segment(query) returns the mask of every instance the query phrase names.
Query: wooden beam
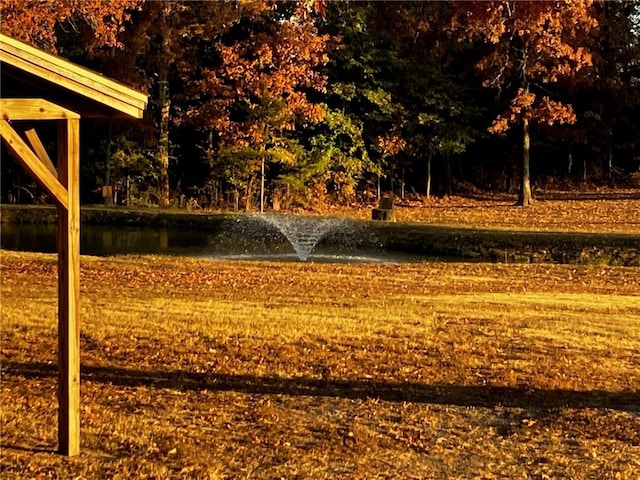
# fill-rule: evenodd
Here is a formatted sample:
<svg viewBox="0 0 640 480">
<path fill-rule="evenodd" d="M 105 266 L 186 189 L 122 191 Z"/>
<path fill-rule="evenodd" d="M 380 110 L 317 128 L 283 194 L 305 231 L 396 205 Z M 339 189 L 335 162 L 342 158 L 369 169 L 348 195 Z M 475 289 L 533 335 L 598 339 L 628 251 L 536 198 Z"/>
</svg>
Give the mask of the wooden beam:
<svg viewBox="0 0 640 480">
<path fill-rule="evenodd" d="M 58 122 L 58 163 L 60 180 L 69 192 L 68 208 L 58 206 L 58 368 L 59 372 L 58 387 L 58 445 L 59 453 L 70 456 L 78 455 L 80 451 L 80 327 L 79 309 L 80 289 L 79 277 L 80 273 L 80 233 L 79 168 L 79 120 L 74 119 Z"/>
<path fill-rule="evenodd" d="M 8 121 L 15 120 L 57 120 L 69 118 L 72 119 L 79 119 L 80 117 L 77 113 L 50 102 L 43 99 L 21 98 L 5 98 L 0 100 L 0 111 L 3 119 Z"/>
<path fill-rule="evenodd" d="M 14 56 L 47 69 L 51 74 L 81 83 L 87 86 L 92 86 L 109 95 L 118 97 L 124 101 L 137 105 L 144 109 L 148 99 L 148 95 L 140 92 L 95 71 L 74 63 L 67 59 L 44 51 L 21 41 L 0 33 L 0 58 L 5 58 L 10 63 L 8 56 Z"/>
<path fill-rule="evenodd" d="M 25 135 L 32 149 L 36 155 L 53 175 L 57 178 L 58 177 L 58 173 L 55 166 L 49 156 L 36 131 L 35 128 L 25 130 Z"/>
<path fill-rule="evenodd" d="M 63 184 L 56 178 L 33 152 L 24 141 L 6 120 L 0 120 L 0 135 L 7 146 L 19 162 L 38 183 L 54 200 L 61 208 L 68 209 L 68 195 L 67 190 Z"/>
<path fill-rule="evenodd" d="M 7 36 L 0 34 L 0 60 L 23 70 L 31 74 L 78 93 L 90 99 L 137 118 L 142 118 L 148 96 L 88 69 L 84 68 L 65 59 L 43 51 Z"/>
</svg>

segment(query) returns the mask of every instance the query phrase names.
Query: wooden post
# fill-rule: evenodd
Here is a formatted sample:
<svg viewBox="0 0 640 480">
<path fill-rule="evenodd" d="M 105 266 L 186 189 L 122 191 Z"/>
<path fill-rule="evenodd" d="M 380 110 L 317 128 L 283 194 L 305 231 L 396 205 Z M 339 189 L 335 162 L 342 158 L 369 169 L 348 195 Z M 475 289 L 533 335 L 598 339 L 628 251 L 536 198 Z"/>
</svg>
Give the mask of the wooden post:
<svg viewBox="0 0 640 480">
<path fill-rule="evenodd" d="M 58 209 L 58 232 L 57 236 L 58 252 L 58 378 L 58 449 L 61 454 L 72 456 L 79 454 L 80 440 L 80 427 L 79 404 L 80 400 L 79 319 L 79 272 L 80 214 L 79 181 L 79 114 L 41 99 L 0 99 L 0 109 L 2 113 L 0 120 L 0 137 L 19 162 L 56 202 Z M 9 122 L 15 120 L 56 120 L 58 127 L 57 173 L 34 130 L 27 130 L 26 135 L 33 148 L 28 146 Z"/>
<path fill-rule="evenodd" d="M 0 98 L 0 136 L 9 151 L 56 202 L 58 209 L 58 337 L 59 342 L 58 361 L 59 376 L 58 381 L 58 449 L 61 454 L 72 456 L 80 452 L 80 392 L 79 277 L 80 255 L 79 148 L 79 114 L 42 98 Z M 0 60 L 2 64 L 1 79 L 4 91 L 16 89 L 26 93 L 31 97 L 41 94 L 48 97 L 52 93 L 51 86 L 61 92 L 68 91 L 74 94 L 64 96 L 84 115 L 113 115 L 123 114 L 142 119 L 148 96 L 117 83 L 101 75 L 11 38 L 0 32 Z M 30 147 L 14 129 L 16 121 L 57 121 L 58 130 L 57 173 L 34 129 L 24 132 Z M 13 72 L 10 77 L 5 76 L 5 70 Z"/>
<path fill-rule="evenodd" d="M 79 187 L 79 119 L 74 119 L 58 121 L 58 179 L 68 191 L 68 208 L 58 205 L 58 345 L 58 368 L 59 372 L 58 387 L 58 449 L 60 454 L 71 456 L 79 454 L 80 448 L 80 345 L 79 326 L 80 214 Z"/>
</svg>

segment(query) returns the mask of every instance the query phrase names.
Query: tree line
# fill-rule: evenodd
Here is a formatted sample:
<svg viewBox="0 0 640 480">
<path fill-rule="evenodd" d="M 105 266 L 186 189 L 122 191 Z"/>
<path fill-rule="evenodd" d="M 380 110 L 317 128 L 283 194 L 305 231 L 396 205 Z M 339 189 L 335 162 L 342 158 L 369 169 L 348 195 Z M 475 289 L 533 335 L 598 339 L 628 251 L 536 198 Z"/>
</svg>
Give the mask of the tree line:
<svg viewBox="0 0 640 480">
<path fill-rule="evenodd" d="M 256 210 L 335 203 L 371 202 L 390 191 L 399 197 L 455 194 L 475 189 L 518 194 L 518 205 L 530 204 L 537 185 L 577 185 L 586 182 L 614 185 L 633 184 L 640 175 L 640 6 L 639 2 L 578 0 L 552 2 L 516 1 L 378 2 L 306 0 L 297 2 L 240 0 L 215 2 L 118 0 L 95 2 L 79 0 L 1 0 L 2 32 L 63 56 L 150 94 L 150 104 L 143 121 L 85 120 L 82 139 L 82 189 L 84 202 L 107 202 Z M 24 177 L 13 162 L 2 161 L 2 201 L 14 201 L 26 189 Z"/>
</svg>

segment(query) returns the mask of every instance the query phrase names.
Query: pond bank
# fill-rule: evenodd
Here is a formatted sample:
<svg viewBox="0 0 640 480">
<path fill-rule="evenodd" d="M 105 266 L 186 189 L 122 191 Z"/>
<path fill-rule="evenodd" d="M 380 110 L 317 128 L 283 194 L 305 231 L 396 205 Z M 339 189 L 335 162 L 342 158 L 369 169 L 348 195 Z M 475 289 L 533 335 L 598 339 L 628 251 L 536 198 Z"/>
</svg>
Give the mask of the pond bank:
<svg viewBox="0 0 640 480">
<path fill-rule="evenodd" d="M 445 260 L 456 260 L 523 263 L 551 263 L 640 266 L 640 235 L 624 234 L 561 232 L 541 232 L 479 229 L 418 223 L 396 223 L 350 220 L 354 228 L 338 228 L 326 235 L 319 245 L 329 246 L 345 244 L 354 249 L 381 249 L 385 251 L 417 254 Z M 82 225 L 107 225 L 119 227 L 142 227 L 162 229 L 178 229 L 224 236 L 230 242 L 245 234 L 245 230 L 236 228 L 236 224 L 244 219 L 253 218 L 243 214 L 221 213 L 198 213 L 173 211 L 93 207 L 82 207 Z M 58 215 L 54 206 L 0 205 L 0 221 L 4 224 L 54 224 Z"/>
</svg>

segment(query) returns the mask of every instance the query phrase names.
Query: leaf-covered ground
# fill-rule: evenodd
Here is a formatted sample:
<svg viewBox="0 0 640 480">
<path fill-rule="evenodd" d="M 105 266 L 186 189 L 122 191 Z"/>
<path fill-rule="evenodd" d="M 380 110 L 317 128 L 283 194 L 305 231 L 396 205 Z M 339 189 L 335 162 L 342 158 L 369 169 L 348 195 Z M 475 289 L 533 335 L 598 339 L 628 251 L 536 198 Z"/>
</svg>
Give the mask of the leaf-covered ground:
<svg viewBox="0 0 640 480">
<path fill-rule="evenodd" d="M 76 458 L 56 456 L 56 339 L 55 256 L 2 251 L 2 422 L 1 478 L 219 478 L 472 479 L 511 478 L 638 479 L 640 470 L 640 269 L 617 267 L 440 263 L 382 265 L 237 262 L 156 257 L 82 258 L 82 454 Z"/>
<path fill-rule="evenodd" d="M 397 220 L 403 222 L 416 222 L 443 225 L 460 225 L 473 228 L 570 232 L 640 233 L 640 190 L 619 190 L 614 192 L 569 193 L 565 192 L 548 192 L 527 208 L 513 207 L 514 199 L 509 196 L 495 196 L 488 198 L 477 198 L 449 197 L 425 199 L 421 201 L 397 200 L 396 213 Z M 344 214 L 370 220 L 371 208 L 349 209 L 334 207 L 327 210 L 333 213 Z"/>
</svg>

